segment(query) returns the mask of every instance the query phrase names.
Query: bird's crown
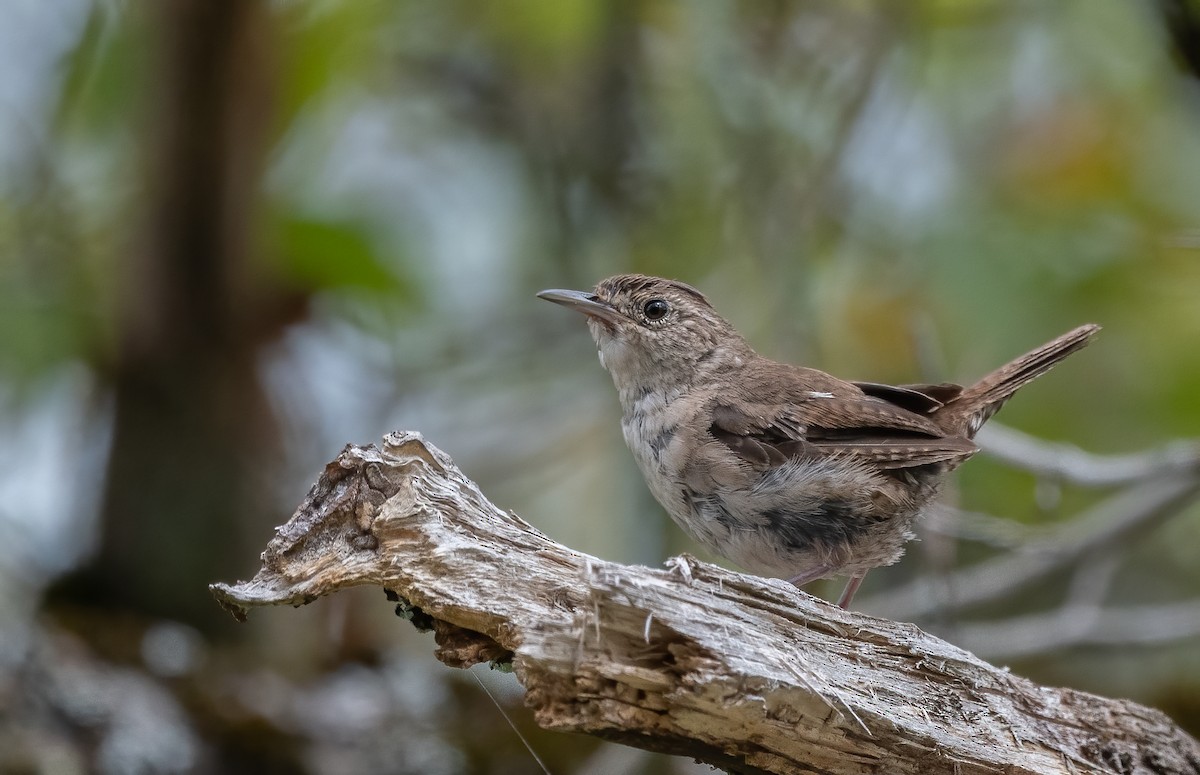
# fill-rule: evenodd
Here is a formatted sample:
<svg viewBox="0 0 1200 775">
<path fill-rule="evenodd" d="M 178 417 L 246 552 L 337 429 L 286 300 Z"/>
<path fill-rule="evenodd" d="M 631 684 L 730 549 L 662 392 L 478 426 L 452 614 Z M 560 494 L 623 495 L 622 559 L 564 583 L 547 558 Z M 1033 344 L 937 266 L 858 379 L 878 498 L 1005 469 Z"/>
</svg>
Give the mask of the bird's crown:
<svg viewBox="0 0 1200 775">
<path fill-rule="evenodd" d="M 630 321 L 647 328 L 663 328 L 677 322 L 684 317 L 719 318 L 705 296 L 695 288 L 683 282 L 637 274 L 624 274 L 614 276 L 601 281 L 594 290 L 597 300 L 610 306 Z"/>
</svg>

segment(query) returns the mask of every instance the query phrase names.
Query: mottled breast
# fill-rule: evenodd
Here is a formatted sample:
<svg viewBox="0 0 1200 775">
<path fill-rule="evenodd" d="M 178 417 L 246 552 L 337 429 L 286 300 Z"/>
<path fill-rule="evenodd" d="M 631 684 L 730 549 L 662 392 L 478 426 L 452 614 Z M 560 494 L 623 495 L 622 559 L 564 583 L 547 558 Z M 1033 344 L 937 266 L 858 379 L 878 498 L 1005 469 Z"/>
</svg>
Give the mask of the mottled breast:
<svg viewBox="0 0 1200 775">
<path fill-rule="evenodd" d="M 681 400 L 680 391 L 646 391 L 630 397 L 628 401 L 623 400 L 622 428 L 625 440 L 656 499 L 674 516 L 682 506 L 678 485 L 687 457 L 687 432 L 695 412 L 688 409 L 689 402 Z"/>
</svg>

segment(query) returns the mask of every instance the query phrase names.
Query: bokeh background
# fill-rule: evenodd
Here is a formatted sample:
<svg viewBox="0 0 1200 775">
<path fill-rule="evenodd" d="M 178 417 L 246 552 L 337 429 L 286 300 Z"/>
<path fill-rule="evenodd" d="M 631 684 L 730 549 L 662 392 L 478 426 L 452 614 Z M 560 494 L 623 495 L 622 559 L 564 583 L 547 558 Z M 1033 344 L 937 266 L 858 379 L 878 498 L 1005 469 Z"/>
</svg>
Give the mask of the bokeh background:
<svg viewBox="0 0 1200 775">
<path fill-rule="evenodd" d="M 1200 4 L 1189 0 L 683 2 L 278 0 L 8 0 L 0 10 L 0 771 L 26 773 L 525 773 L 539 768 L 485 691 L 486 687 L 554 773 L 694 772 L 694 764 L 535 729 L 511 675 L 443 668 L 431 657 L 432 641 L 395 617 L 378 589 L 231 622 L 209 597 L 206 584 L 252 576 L 262 547 L 338 449 L 404 427 L 446 450 L 492 499 L 574 548 L 616 561 L 654 565 L 691 546 L 648 495 L 620 438 L 616 396 L 578 316 L 533 298 L 542 287 L 586 288 L 610 273 L 639 270 L 692 282 L 767 355 L 871 381 L 966 381 L 1082 321 L 1106 326 L 1098 342 L 1011 402 L 998 420 L 1035 438 L 996 437 L 997 454 L 972 460 L 906 561 L 867 578 L 861 608 L 911 620 L 1035 680 L 1148 702 L 1200 734 L 1200 509 L 1193 500 L 1200 399 Z M 1067 557 L 1045 573 L 968 606 L 956 603 L 955 582 L 977 565 L 1058 553 Z M 1109 541 L 1096 532 L 1152 501 L 1162 460 L 1181 494 Z"/>
</svg>

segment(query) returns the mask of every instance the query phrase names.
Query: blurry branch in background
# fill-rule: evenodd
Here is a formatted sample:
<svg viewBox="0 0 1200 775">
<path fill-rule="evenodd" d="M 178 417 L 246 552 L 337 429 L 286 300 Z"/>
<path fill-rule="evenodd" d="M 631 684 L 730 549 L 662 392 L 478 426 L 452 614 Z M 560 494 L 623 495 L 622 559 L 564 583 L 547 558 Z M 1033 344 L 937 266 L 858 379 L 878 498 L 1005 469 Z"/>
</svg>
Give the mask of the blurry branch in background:
<svg viewBox="0 0 1200 775">
<path fill-rule="evenodd" d="M 1134 703 L 1035 685 L 913 627 L 838 609 L 781 581 L 748 576 L 679 556 L 666 571 L 606 562 L 559 545 L 515 515 L 494 507 L 445 454 L 414 432 L 394 432 L 380 448 L 347 446 L 328 466 L 301 506 L 267 546 L 260 571 L 251 582 L 210 587 L 223 606 L 242 619 L 250 607 L 307 603 L 348 586 L 383 586 L 402 617 L 435 634 L 438 659 L 460 669 L 482 662 L 514 671 L 539 724 L 548 729 L 580 732 L 635 746 L 690 757 L 738 773 L 865 773 L 1034 773 L 1096 771 L 1190 773 L 1200 764 L 1200 745 L 1161 714 Z"/>
<path fill-rule="evenodd" d="M 1049 528 L 1027 528 L 995 518 L 943 508 L 934 513 L 928 524 L 936 531 L 971 537 L 1012 551 L 936 578 L 925 577 L 891 592 L 876 595 L 862 602 L 863 609 L 883 611 L 898 618 L 953 617 L 967 609 L 1004 600 L 1030 585 L 1048 582 L 1054 575 L 1072 571 L 1071 579 L 1062 586 L 1066 594 L 1057 611 L 985 623 L 959 623 L 955 639 L 989 658 L 1011 658 L 1084 644 L 1116 645 L 1167 641 L 1200 633 L 1200 600 L 1155 607 L 1105 609 L 1102 605 L 1128 548 L 1195 503 L 1200 493 L 1200 442 L 1182 441 L 1134 454 L 1098 456 L 1068 445 L 1040 440 L 994 423 L 978 435 L 985 452 L 1048 483 L 1066 482 L 1089 487 L 1123 487 L 1077 516 Z"/>
<path fill-rule="evenodd" d="M 994 621 L 965 624 L 956 629 L 956 641 L 978 655 L 996 659 L 1018 659 L 1079 646 L 1134 647 L 1179 641 L 1200 636 L 1200 601 L 1147 606 L 1140 605 L 1106 609 L 1089 602 L 1075 603 L 1068 601 L 1058 610 Z"/>
<path fill-rule="evenodd" d="M 1090 487 L 1123 485 L 1160 477 L 1176 475 L 1192 476 L 1200 472 L 1200 441 L 1186 440 L 1174 441 L 1160 447 L 1129 454 L 1103 455 L 1086 452 L 1073 445 L 1042 440 L 1003 425 L 993 423 L 981 429 L 978 439 L 986 454 L 1016 468 L 1029 471 L 1042 478 L 1063 481 Z"/>
</svg>

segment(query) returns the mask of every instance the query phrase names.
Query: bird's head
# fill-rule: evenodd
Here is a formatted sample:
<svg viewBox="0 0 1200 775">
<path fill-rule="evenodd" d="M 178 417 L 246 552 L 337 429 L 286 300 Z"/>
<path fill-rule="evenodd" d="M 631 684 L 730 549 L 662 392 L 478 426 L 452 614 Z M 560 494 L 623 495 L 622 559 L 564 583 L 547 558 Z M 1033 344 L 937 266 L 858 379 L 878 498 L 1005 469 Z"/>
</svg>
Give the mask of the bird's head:
<svg viewBox="0 0 1200 775">
<path fill-rule="evenodd" d="M 716 313 L 707 300 L 698 290 L 682 282 L 628 273 L 608 278 L 600 282 L 593 291 L 545 290 L 538 297 L 566 306 L 584 314 L 605 368 L 610 371 L 618 388 L 646 389 L 667 388 L 690 381 L 707 368 L 716 368 L 730 360 L 744 357 L 749 348 L 731 325 Z"/>
</svg>

